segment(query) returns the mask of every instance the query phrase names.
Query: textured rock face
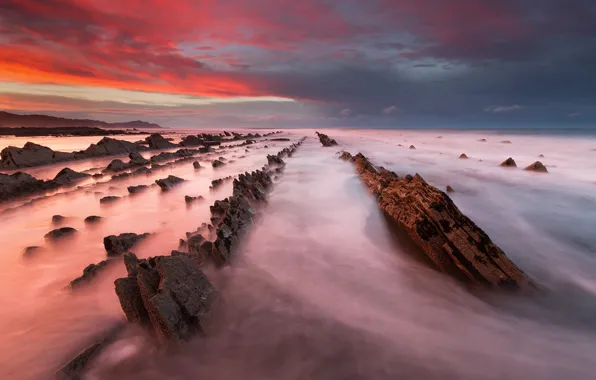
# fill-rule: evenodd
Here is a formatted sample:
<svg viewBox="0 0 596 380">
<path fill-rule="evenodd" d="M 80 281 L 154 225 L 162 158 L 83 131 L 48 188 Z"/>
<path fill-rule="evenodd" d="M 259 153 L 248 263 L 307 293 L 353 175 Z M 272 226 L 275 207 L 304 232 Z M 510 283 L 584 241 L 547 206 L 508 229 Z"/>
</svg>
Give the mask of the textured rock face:
<svg viewBox="0 0 596 380">
<path fill-rule="evenodd" d="M 149 165 L 150 161 L 144 158 L 140 153 L 136 152 L 133 152 L 129 154 L 129 166 L 136 166 Z"/>
<path fill-rule="evenodd" d="M 217 293 L 215 289 L 195 263 L 192 258 L 184 254 L 169 256 L 160 256 L 144 260 L 139 260 L 132 254 L 126 254 L 125 261 L 128 277 L 115 280 L 115 289 L 120 301 L 123 310 L 129 322 L 139 323 L 153 331 L 162 342 L 181 342 L 187 340 L 198 333 L 205 333 L 208 329 L 208 315 L 217 297 Z"/>
<path fill-rule="evenodd" d="M 175 186 L 176 185 L 183 182 L 185 180 L 184 179 L 171 175 L 170 174 L 167 178 L 161 179 L 156 180 L 155 183 L 163 190 L 168 190 Z"/>
<path fill-rule="evenodd" d="M 17 172 L 9 175 L 7 174 L 0 173 L 0 201 L 21 195 L 25 195 L 34 192 L 43 190 L 46 188 L 45 181 L 36 179 L 35 177 L 23 172 Z"/>
<path fill-rule="evenodd" d="M 90 157 L 97 157 L 111 155 L 122 155 L 143 150 L 147 149 L 146 148 L 136 143 L 104 137 L 96 144 L 92 144 L 84 151 L 80 155 L 85 158 Z"/>
<path fill-rule="evenodd" d="M 113 159 L 107 166 L 105 170 L 106 171 L 116 172 L 124 170 L 128 167 L 126 163 L 119 159 Z"/>
<path fill-rule="evenodd" d="M 150 149 L 165 149 L 172 148 L 176 147 L 176 145 L 166 140 L 164 137 L 157 133 L 153 133 L 145 139 Z"/>
<path fill-rule="evenodd" d="M 41 145 L 30 142 L 28 142 L 21 148 L 19 148 L 12 146 L 7 147 L 0 152 L 0 157 L 1 167 L 6 168 L 18 168 L 44 165 L 71 160 L 75 158 L 74 153 L 56 152 L 49 148 Z"/>
<path fill-rule="evenodd" d="M 127 187 L 128 192 L 131 194 L 135 194 L 147 189 L 149 187 L 146 185 L 138 185 L 136 186 L 131 186 Z"/>
<path fill-rule="evenodd" d="M 505 167 L 517 167 L 517 165 L 513 158 L 510 157 L 504 161 L 500 164 L 500 166 Z"/>
<path fill-rule="evenodd" d="M 86 173 L 77 172 L 69 168 L 64 168 L 57 174 L 53 180 L 57 184 L 64 185 L 76 182 L 91 177 L 91 175 Z"/>
<path fill-rule="evenodd" d="M 441 271 L 452 274 L 469 282 L 494 287 L 526 288 L 532 285 L 531 280 L 507 258 L 503 251 L 492 242 L 486 233 L 464 215 L 460 211 L 447 195 L 432 186 L 428 185 L 420 175 L 399 178 L 395 173 L 375 168 L 361 153 L 352 158 L 356 169 L 365 185 L 376 198 L 379 206 L 392 221 L 409 235 L 414 242 Z"/>
<path fill-rule="evenodd" d="M 115 263 L 115 260 L 104 260 L 96 264 L 90 264 L 83 270 L 83 274 L 79 277 L 75 279 L 70 282 L 70 288 L 73 290 L 79 289 L 90 282 L 95 278 L 110 264 Z"/>
<path fill-rule="evenodd" d="M 332 146 L 337 145 L 337 142 L 336 141 L 325 134 L 322 134 L 318 132 L 316 132 L 316 133 L 319 138 L 320 142 L 324 147 L 328 147 Z"/>
<path fill-rule="evenodd" d="M 117 236 L 112 235 L 105 237 L 103 241 L 105 250 L 107 251 L 108 256 L 116 256 L 124 254 L 138 243 L 151 235 L 148 233 L 139 234 L 133 233 L 123 233 Z"/>
<path fill-rule="evenodd" d="M 524 170 L 529 171 L 531 171 L 543 173 L 548 173 L 548 171 L 546 167 L 539 161 L 536 161 L 536 162 L 526 167 Z"/>
<path fill-rule="evenodd" d="M 202 144 L 202 140 L 198 138 L 198 136 L 193 135 L 189 135 L 185 137 L 184 137 L 181 142 L 180 145 L 183 146 L 198 146 Z"/>
</svg>

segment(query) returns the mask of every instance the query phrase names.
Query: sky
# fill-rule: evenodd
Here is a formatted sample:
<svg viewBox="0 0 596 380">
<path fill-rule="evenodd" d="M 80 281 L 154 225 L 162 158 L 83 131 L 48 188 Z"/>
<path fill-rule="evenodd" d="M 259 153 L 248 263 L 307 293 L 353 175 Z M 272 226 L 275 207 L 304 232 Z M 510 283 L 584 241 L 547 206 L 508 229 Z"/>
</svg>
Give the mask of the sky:
<svg viewBox="0 0 596 380">
<path fill-rule="evenodd" d="M 67 117 L 86 117 L 110 121 L 140 119 L 171 127 L 261 126 L 270 127 L 379 127 L 538 126 L 547 127 L 596 126 L 596 0 L 125 0 L 0 0 L 0 110 L 21 113 L 41 113 Z"/>
</svg>

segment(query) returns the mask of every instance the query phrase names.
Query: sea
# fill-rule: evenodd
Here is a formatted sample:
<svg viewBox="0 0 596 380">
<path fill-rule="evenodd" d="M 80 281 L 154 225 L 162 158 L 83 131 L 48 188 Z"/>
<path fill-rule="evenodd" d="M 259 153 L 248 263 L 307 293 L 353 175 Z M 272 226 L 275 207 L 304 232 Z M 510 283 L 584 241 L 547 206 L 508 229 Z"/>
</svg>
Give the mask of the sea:
<svg viewBox="0 0 596 380">
<path fill-rule="evenodd" d="M 204 270 L 225 301 L 214 334 L 198 337 L 172 350 L 158 349 L 145 332 L 130 326 L 92 362 L 84 380 L 157 379 L 371 379 L 596 380 L 596 135 L 592 133 L 557 133 L 533 130 L 410 130 L 322 129 L 339 143 L 338 147 L 322 148 L 313 129 L 291 129 L 274 137 L 289 137 L 292 142 L 259 142 L 246 152 L 244 147 L 222 150 L 221 157 L 234 161 L 216 170 L 209 165 L 214 156 L 197 157 L 204 168 L 196 171 L 190 162 L 145 176 L 119 180 L 89 179 L 73 187 L 0 204 L 0 379 L 28 380 L 51 379 L 54 372 L 92 342 L 125 319 L 112 282 L 125 274 L 124 264 L 111 265 L 86 287 L 72 293 L 67 286 L 88 265 L 106 259 L 102 237 L 127 232 L 154 234 L 133 249 L 139 257 L 162 255 L 178 248 L 179 239 L 209 220 L 209 205 L 232 194 L 231 182 L 212 192 L 209 188 L 212 180 L 262 168 L 267 157 L 305 136 L 309 136 L 287 164 L 234 261 L 222 270 Z M 538 291 L 525 294 L 479 291 L 434 270 L 411 253 L 406 244 L 388 230 L 382 215 L 349 163 L 338 160 L 340 150 L 365 154 L 373 162 L 401 175 L 420 173 L 429 183 L 444 191 L 449 184 L 455 191 L 448 196 L 537 284 Z M 102 137 L 0 138 L 0 148 L 31 141 L 62 151 L 82 150 Z M 101 170 L 116 156 L 26 169 L 37 178 L 49 179 L 66 166 L 76 170 Z M 150 185 L 169 174 L 187 180 L 167 193 L 154 186 L 136 195 L 128 195 L 127 186 Z M 66 217 L 61 225 L 77 229 L 73 237 L 56 243 L 45 242 L 44 235 L 57 226 L 51 220 L 56 213 Z M 546 165 L 549 173 L 535 173 L 522 170 L 537 160 Z M 180 129 L 164 132 L 175 140 L 197 131 Z M 112 204 L 101 205 L 98 199 L 109 194 L 123 197 Z M 82 222 L 90 214 L 104 217 L 93 227 Z M 511 156 L 519 168 L 503 168 L 498 165 Z M 187 205 L 183 196 L 203 196 L 206 200 Z M 43 247 L 33 255 L 23 255 L 26 246 Z M 121 136 L 132 142 L 140 136 Z"/>
</svg>

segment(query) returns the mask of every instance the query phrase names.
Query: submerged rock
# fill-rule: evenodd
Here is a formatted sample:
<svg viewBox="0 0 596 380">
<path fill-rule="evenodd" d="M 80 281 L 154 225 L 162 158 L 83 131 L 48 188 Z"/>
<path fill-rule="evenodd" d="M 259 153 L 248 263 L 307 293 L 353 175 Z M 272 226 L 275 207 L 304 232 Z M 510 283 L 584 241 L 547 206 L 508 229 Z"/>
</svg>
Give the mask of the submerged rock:
<svg viewBox="0 0 596 380">
<path fill-rule="evenodd" d="M 128 321 L 132 323 L 138 323 L 154 332 L 161 342 L 180 342 L 188 340 L 198 333 L 206 333 L 209 329 L 209 314 L 218 296 L 216 290 L 191 257 L 183 254 L 171 256 L 158 256 L 141 261 L 132 254 L 126 255 L 128 276 L 115 280 L 115 290 Z"/>
<path fill-rule="evenodd" d="M 175 186 L 176 185 L 181 183 L 184 182 L 184 179 L 171 175 L 170 174 L 167 178 L 159 179 L 154 182 L 163 190 L 168 190 Z"/>
<path fill-rule="evenodd" d="M 450 193 L 451 192 L 455 192 L 455 191 L 451 186 L 447 185 L 446 188 L 446 192 Z"/>
<path fill-rule="evenodd" d="M 106 196 L 100 199 L 100 204 L 103 204 L 112 203 L 120 199 L 120 197 L 118 196 Z"/>
<path fill-rule="evenodd" d="M 70 286 L 71 290 L 76 290 L 87 284 L 93 280 L 101 272 L 110 264 L 115 262 L 115 260 L 104 260 L 96 264 L 90 264 L 83 270 L 83 274 L 70 282 L 69 286 Z"/>
<path fill-rule="evenodd" d="M 128 192 L 131 194 L 135 194 L 147 189 L 149 187 L 146 185 L 137 185 L 135 186 L 131 186 L 127 187 Z"/>
<path fill-rule="evenodd" d="M 343 150 L 339 158 L 344 161 L 348 161 L 352 159 L 352 155 L 348 152 Z"/>
<path fill-rule="evenodd" d="M 69 168 L 64 168 L 54 177 L 53 181 L 58 184 L 63 185 L 70 184 L 90 177 L 91 175 L 87 173 L 77 172 Z"/>
<path fill-rule="evenodd" d="M 0 167 L 11 169 L 26 167 L 30 167 L 51 164 L 64 161 L 73 160 L 76 156 L 72 153 L 58 152 L 44 146 L 30 142 L 26 142 L 22 149 L 12 146 L 4 148 L 0 153 Z"/>
<path fill-rule="evenodd" d="M 513 158 L 510 157 L 504 161 L 499 165 L 502 167 L 517 167 L 517 165 Z"/>
<path fill-rule="evenodd" d="M 185 136 L 180 143 L 181 146 L 197 146 L 202 145 L 202 141 L 198 136 L 192 135 L 187 135 L 189 136 Z"/>
<path fill-rule="evenodd" d="M 194 169 L 198 169 L 202 168 L 202 167 L 199 162 L 200 161 L 194 161 L 193 164 Z"/>
<path fill-rule="evenodd" d="M 214 160 L 212 164 L 213 169 L 214 168 L 217 168 L 225 165 L 225 163 L 219 160 Z"/>
<path fill-rule="evenodd" d="M 150 148 L 155 149 L 165 149 L 172 148 L 176 147 L 176 145 L 166 140 L 163 136 L 158 133 L 154 133 L 144 139 L 145 140 Z"/>
<path fill-rule="evenodd" d="M 319 138 L 320 142 L 324 147 L 328 147 L 336 145 L 338 145 L 336 141 L 325 134 L 324 134 L 317 132 L 316 133 L 316 134 Z"/>
<path fill-rule="evenodd" d="M 105 170 L 105 171 L 109 171 L 114 172 L 122 171 L 128 168 L 128 165 L 121 160 L 119 159 L 113 159 L 107 166 Z"/>
<path fill-rule="evenodd" d="M 135 233 L 123 233 L 119 235 L 112 235 L 104 237 L 103 241 L 104 247 L 107 252 L 108 256 L 117 256 L 123 254 L 129 250 L 138 243 L 143 240 L 150 236 L 150 233 L 137 234 Z"/>
<path fill-rule="evenodd" d="M 55 229 L 47 233 L 44 237 L 47 240 L 58 240 L 72 235 L 77 232 L 77 230 L 71 227 L 60 227 L 62 228 Z"/>
<path fill-rule="evenodd" d="M 502 141 L 499 143 L 506 144 L 512 144 L 512 142 L 507 140 L 503 141 Z"/>
<path fill-rule="evenodd" d="M 205 199 L 201 196 L 191 196 L 185 195 L 185 201 L 187 204 L 196 201 Z"/>
<path fill-rule="evenodd" d="M 462 213 L 448 196 L 434 187 L 426 183 L 420 175 L 398 178 L 390 174 L 380 172 L 360 153 L 352 160 L 363 183 L 376 198 L 379 206 L 385 213 L 389 220 L 408 235 L 419 249 L 426 255 L 439 270 L 453 275 L 468 282 L 494 287 L 528 288 L 533 286 L 532 281 L 506 256 L 502 250 L 491 241 L 487 234 Z"/>
<path fill-rule="evenodd" d="M 138 166 L 149 165 L 150 161 L 149 160 L 144 158 L 140 153 L 136 152 L 133 152 L 129 154 L 129 166 Z"/>
<path fill-rule="evenodd" d="M 38 246 L 29 246 L 24 249 L 22 254 L 26 257 L 31 256 L 41 251 L 42 249 L 42 247 Z"/>
<path fill-rule="evenodd" d="M 66 219 L 64 216 L 60 215 L 53 215 L 52 218 L 52 223 L 57 224 L 61 223 L 62 222 Z"/>
<path fill-rule="evenodd" d="M 468 156 L 464 153 L 463 153 L 458 157 L 461 159 L 468 159 Z"/>
<path fill-rule="evenodd" d="M 415 150 L 417 148 L 413 145 L 410 145 L 409 149 Z"/>
<path fill-rule="evenodd" d="M 215 190 L 224 184 L 234 179 L 233 178 L 232 176 L 227 176 L 227 177 L 216 179 L 211 182 L 210 190 Z"/>
<path fill-rule="evenodd" d="M 526 167 L 524 170 L 529 171 L 531 171 L 543 173 L 548 173 L 548 171 L 546 167 L 539 161 L 536 161 L 536 162 Z"/>
<path fill-rule="evenodd" d="M 87 223 L 91 224 L 96 223 L 102 220 L 102 217 L 94 215 L 93 215 L 86 217 L 84 220 L 85 223 Z"/>
</svg>

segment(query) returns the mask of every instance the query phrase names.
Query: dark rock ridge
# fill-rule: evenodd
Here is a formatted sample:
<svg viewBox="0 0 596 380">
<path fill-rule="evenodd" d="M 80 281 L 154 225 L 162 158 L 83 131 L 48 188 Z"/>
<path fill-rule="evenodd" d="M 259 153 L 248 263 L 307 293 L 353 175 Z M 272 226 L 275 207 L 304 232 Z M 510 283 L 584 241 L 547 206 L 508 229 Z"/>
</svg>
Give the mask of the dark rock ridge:
<svg viewBox="0 0 596 380">
<path fill-rule="evenodd" d="M 47 240 L 58 240 L 72 235 L 77 232 L 77 230 L 71 227 L 60 227 L 62 228 L 55 229 L 47 233 L 44 237 Z"/>
<path fill-rule="evenodd" d="M 400 179 L 395 173 L 376 167 L 361 153 L 351 159 L 363 183 L 376 198 L 380 208 L 393 223 L 405 232 L 438 269 L 471 283 L 484 285 L 490 287 L 507 287 L 520 289 L 532 287 L 532 282 L 490 239 L 487 234 L 462 213 L 447 195 L 429 184 L 418 174 Z"/>
<path fill-rule="evenodd" d="M 154 182 L 163 190 L 168 190 L 177 185 L 185 181 L 184 180 L 184 179 L 171 175 L 170 174 L 167 178 L 159 179 Z"/>
<path fill-rule="evenodd" d="M 221 186 L 222 185 L 234 179 L 233 178 L 232 176 L 227 176 L 227 177 L 216 179 L 211 182 L 210 190 L 215 190 Z"/>
<path fill-rule="evenodd" d="M 205 198 L 202 196 L 193 196 L 185 195 L 185 203 L 189 204 L 195 201 L 203 200 Z"/>
<path fill-rule="evenodd" d="M 94 215 L 93 215 L 86 217 L 84 220 L 85 223 L 87 223 L 91 224 L 96 223 L 102 220 L 102 217 Z"/>
<path fill-rule="evenodd" d="M 90 264 L 83 270 L 83 274 L 70 282 L 69 286 L 71 290 L 76 290 L 88 284 L 100 274 L 104 270 L 111 264 L 115 263 L 117 261 L 112 259 L 107 259 L 109 260 L 104 260 L 96 264 Z"/>
<path fill-rule="evenodd" d="M 145 239 L 150 236 L 150 233 L 137 234 L 135 233 L 123 233 L 119 235 L 111 235 L 104 237 L 103 241 L 104 247 L 107 252 L 108 256 L 118 256 L 128 251 L 137 244 L 141 241 Z"/>
<path fill-rule="evenodd" d="M 225 163 L 219 160 L 214 160 L 212 163 L 212 167 L 215 168 L 217 168 L 225 165 Z"/>
<path fill-rule="evenodd" d="M 269 141 L 291 141 L 291 139 L 287 138 L 271 138 L 273 139 L 269 139 Z"/>
<path fill-rule="evenodd" d="M 100 204 L 106 204 L 114 202 L 120 199 L 120 197 L 118 196 L 106 196 L 100 199 Z"/>
<path fill-rule="evenodd" d="M 319 139 L 321 144 L 325 147 L 329 147 L 331 146 L 338 145 L 336 141 L 328 136 L 328 135 L 317 132 L 316 131 L 316 135 L 317 135 Z"/>
<path fill-rule="evenodd" d="M 135 194 L 147 189 L 149 187 L 146 185 L 137 185 L 135 186 L 131 186 L 127 187 L 128 192 L 131 194 Z"/>
<path fill-rule="evenodd" d="M 510 157 L 504 161 L 500 164 L 500 166 L 505 167 L 517 167 L 517 165 L 513 158 Z"/>
<path fill-rule="evenodd" d="M 160 256 L 139 260 L 134 254 L 128 253 L 124 258 L 128 276 L 115 280 L 115 290 L 127 319 L 131 323 L 137 323 L 155 333 L 158 339 L 163 342 L 181 342 L 186 341 L 198 333 L 203 334 L 209 332 L 209 314 L 218 296 L 217 291 L 198 267 L 193 259 L 183 254 L 170 256 Z"/>
<path fill-rule="evenodd" d="M 531 171 L 543 173 L 548 173 L 548 171 L 546 167 L 539 161 L 536 161 L 536 162 L 526 167 L 524 170 L 529 171 Z"/>
<path fill-rule="evenodd" d="M 46 181 L 37 179 L 29 174 L 22 172 L 16 172 L 11 175 L 0 173 L 0 201 L 4 201 L 13 198 L 43 191 L 47 191 L 54 190 L 62 186 L 69 185 L 90 177 L 90 174 L 76 172 L 66 167 L 58 173 L 54 179 Z"/>
<path fill-rule="evenodd" d="M 165 149 L 174 148 L 178 145 L 172 143 L 167 140 L 161 135 L 158 133 L 154 133 L 149 136 L 145 138 L 145 140 L 147 144 L 150 149 Z"/>
</svg>

